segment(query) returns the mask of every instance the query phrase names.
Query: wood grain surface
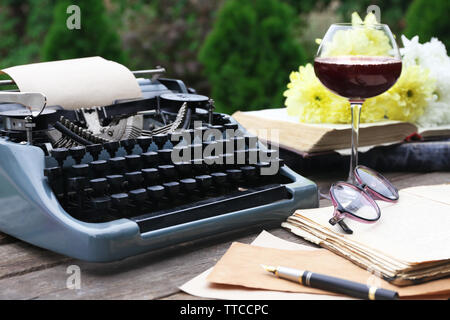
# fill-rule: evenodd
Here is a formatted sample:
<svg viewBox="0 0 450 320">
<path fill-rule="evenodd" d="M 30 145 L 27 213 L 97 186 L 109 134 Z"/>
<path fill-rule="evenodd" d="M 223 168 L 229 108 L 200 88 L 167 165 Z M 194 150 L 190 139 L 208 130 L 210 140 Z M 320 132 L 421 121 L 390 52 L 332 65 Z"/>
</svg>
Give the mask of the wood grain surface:
<svg viewBox="0 0 450 320">
<path fill-rule="evenodd" d="M 233 241 L 249 243 L 261 232 L 262 228 L 239 230 L 213 237 L 144 254 L 113 263 L 89 263 L 69 258 L 25 243 L 0 233 L 0 299 L 191 299 L 200 299 L 181 292 L 178 287 L 215 264 L 225 252 Z M 435 172 L 433 173 L 390 173 L 385 175 L 400 189 L 413 186 L 450 183 L 450 172 Z M 338 173 L 328 173 L 307 177 L 317 183 L 322 193 L 327 193 L 330 185 L 335 181 L 344 179 Z M 81 288 L 75 290 L 67 289 L 67 280 L 69 276 L 66 269 L 72 265 L 80 266 L 81 272 Z M 305 241 L 280 228 L 277 227 L 268 231 L 281 238 L 305 245 Z M 320 206 L 330 205 L 329 199 L 321 199 Z"/>
</svg>

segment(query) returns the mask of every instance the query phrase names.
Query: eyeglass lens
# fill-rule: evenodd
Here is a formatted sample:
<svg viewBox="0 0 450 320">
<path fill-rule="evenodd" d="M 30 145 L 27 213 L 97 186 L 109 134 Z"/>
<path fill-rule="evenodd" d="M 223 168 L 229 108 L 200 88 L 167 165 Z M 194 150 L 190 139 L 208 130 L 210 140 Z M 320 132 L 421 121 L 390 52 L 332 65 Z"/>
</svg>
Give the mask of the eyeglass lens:
<svg viewBox="0 0 450 320">
<path fill-rule="evenodd" d="M 371 189 L 376 193 L 377 193 L 385 198 L 392 200 L 398 200 L 398 192 L 394 186 L 384 177 L 380 174 L 366 167 L 362 166 L 358 166 L 355 171 L 356 171 L 356 175 L 360 178 L 361 182 Z"/>
<path fill-rule="evenodd" d="M 341 183 L 334 186 L 332 190 L 334 198 L 345 211 L 357 217 L 362 218 L 366 220 L 373 220 L 377 219 L 379 215 L 378 208 L 369 195 L 364 192 L 356 187 L 346 183 Z"/>
</svg>

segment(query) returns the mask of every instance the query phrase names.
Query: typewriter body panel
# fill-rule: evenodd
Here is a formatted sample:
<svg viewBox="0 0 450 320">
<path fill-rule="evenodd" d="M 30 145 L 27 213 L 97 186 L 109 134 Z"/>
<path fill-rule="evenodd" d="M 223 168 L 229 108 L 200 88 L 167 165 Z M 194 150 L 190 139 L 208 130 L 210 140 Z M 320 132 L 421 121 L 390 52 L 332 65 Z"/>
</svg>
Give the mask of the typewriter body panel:
<svg viewBox="0 0 450 320">
<path fill-rule="evenodd" d="M 281 162 L 275 180 L 259 183 L 260 176 L 248 185 L 246 176 L 239 176 L 240 182 L 229 182 L 235 173 L 243 174 L 243 166 L 253 168 L 251 172 L 257 172 L 249 163 L 239 166 L 207 168 L 201 167 L 204 172 L 193 171 L 184 177 L 178 171 L 175 178 L 165 179 L 160 177 L 157 183 L 147 183 L 141 178 L 138 186 L 131 188 L 131 175 L 127 177 L 128 171 L 138 172 L 139 178 L 144 172 L 146 165 L 139 164 L 139 168 L 125 168 L 122 173 L 128 186 L 114 192 L 135 199 L 125 209 L 127 214 L 118 214 L 123 209 L 111 210 L 111 184 L 107 185 L 104 194 L 97 198 L 89 183 L 96 178 L 102 182 L 114 175 L 121 175 L 111 171 L 99 176 L 92 176 L 92 162 L 96 160 L 110 163 L 110 159 L 119 158 L 134 161 L 131 156 L 136 155 L 141 161 L 146 153 L 156 153 L 160 150 L 173 148 L 177 145 L 167 140 L 163 146 L 154 144 L 159 125 L 150 123 L 154 136 L 147 134 L 153 141 L 150 147 L 139 147 L 135 136 L 129 139 L 134 141 L 134 149 L 126 151 L 123 144 L 112 156 L 105 146 L 109 141 L 98 138 L 95 143 L 102 145 L 101 152 L 95 156 L 84 151 L 83 158 L 78 161 L 68 155 L 61 163 L 62 175 L 67 174 L 62 187 L 51 183 L 49 169 L 59 166 L 56 158 L 52 157 L 52 149 L 66 143 L 64 136 L 48 141 L 38 131 L 34 136 L 39 143 L 29 145 L 19 142 L 16 135 L 4 131 L 0 141 L 0 231 L 40 247 L 82 260 L 100 262 L 114 261 L 145 252 L 249 226 L 262 225 L 282 221 L 298 208 L 318 207 L 318 192 L 315 184 L 294 172 Z M 168 79 L 157 83 L 150 80 L 139 80 L 145 98 L 157 102 L 156 110 L 167 110 L 168 116 L 180 110 L 177 106 L 161 103 L 160 96 L 164 93 L 189 94 L 181 81 Z M 203 125 L 208 125 L 208 119 L 219 119 L 222 125 L 235 128 L 243 135 L 248 135 L 247 131 L 229 116 L 189 107 L 191 120 L 199 113 Z M 66 179 L 71 179 L 71 186 L 76 185 L 78 174 L 68 174 L 77 165 L 89 165 L 88 183 L 81 188 L 83 196 L 81 200 L 76 188 L 70 193 L 67 189 Z M 142 200 L 139 192 L 134 193 L 134 188 L 153 192 L 162 191 L 161 205 L 154 198 Z M 168 160 L 167 164 L 158 163 L 154 165 L 161 174 L 167 169 L 173 169 L 174 164 Z M 188 185 L 192 181 L 195 185 L 194 198 L 190 198 L 189 191 L 179 191 L 180 186 Z M 79 114 L 57 110 L 57 114 L 75 121 Z M 217 185 L 213 178 L 223 178 L 226 191 L 222 190 L 220 179 Z M 149 119 L 155 116 L 144 113 L 144 122 L 147 127 Z M 76 211 L 77 201 L 83 202 L 80 206 L 89 208 Z M 185 131 L 194 127 L 184 119 Z M 268 150 L 261 143 L 257 142 L 259 149 Z M 48 128 L 52 129 L 56 118 L 52 119 Z M 84 133 L 84 137 L 92 140 L 92 135 Z M 122 104 L 117 104 L 115 111 L 120 111 Z M 135 102 L 125 102 L 123 105 L 128 107 Z M 148 131 L 143 130 L 135 135 L 140 136 Z M 225 172 L 224 176 L 213 175 L 218 172 Z M 72 141 L 72 146 L 83 145 Z M 106 214 L 94 217 L 100 211 Z M 96 201 L 108 197 L 106 202 Z M 3 130 L 7 119 L 3 119 Z M 176 191 L 171 194 L 172 186 Z M 239 184 L 245 184 L 244 190 Z"/>
</svg>

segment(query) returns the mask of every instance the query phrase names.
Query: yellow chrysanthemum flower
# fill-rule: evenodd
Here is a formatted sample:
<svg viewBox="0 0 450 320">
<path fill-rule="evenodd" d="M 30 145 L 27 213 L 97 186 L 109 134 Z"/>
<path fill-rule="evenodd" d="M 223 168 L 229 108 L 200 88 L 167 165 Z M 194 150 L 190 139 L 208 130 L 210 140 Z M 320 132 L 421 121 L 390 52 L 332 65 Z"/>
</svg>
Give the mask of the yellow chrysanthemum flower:
<svg viewBox="0 0 450 320">
<path fill-rule="evenodd" d="M 384 120 L 386 120 L 386 110 L 384 107 L 383 103 L 380 103 L 380 101 L 377 96 L 373 98 L 367 99 L 363 104 L 361 112 L 361 116 L 360 121 L 362 123 L 369 123 L 376 122 Z"/>
<path fill-rule="evenodd" d="M 378 101 L 379 103 L 384 105 L 387 113 L 387 117 L 392 120 L 415 122 L 423 113 L 433 95 L 436 85 L 435 79 L 431 78 L 428 70 L 417 65 L 412 65 L 403 69 L 400 78 L 394 86 L 384 94 L 379 96 Z"/>
<path fill-rule="evenodd" d="M 286 98 L 285 104 L 289 115 L 298 117 L 300 122 L 313 123 L 351 123 L 350 105 L 348 100 L 333 93 L 325 87 L 318 79 L 311 64 L 305 66 L 301 66 L 298 72 L 292 72 L 290 76 L 290 81 L 284 94 Z M 382 104 L 379 104 L 375 99 L 369 99 L 364 103 L 361 114 L 361 122 L 373 122 L 385 119 L 385 110 Z"/>
<path fill-rule="evenodd" d="M 297 116 L 301 122 L 316 123 L 329 122 L 342 123 L 346 123 L 350 121 L 350 113 L 348 110 L 348 104 L 347 100 L 334 94 L 323 86 L 315 75 L 314 70 L 311 64 L 299 67 L 299 72 L 292 72 L 290 76 L 290 82 L 287 89 L 284 93 L 286 100 L 287 113 L 292 116 Z"/>
<path fill-rule="evenodd" d="M 352 55 L 384 56 L 389 54 L 389 51 L 392 50 L 389 39 L 385 33 L 381 30 L 376 29 L 373 25 L 377 23 L 375 15 L 373 13 L 369 13 L 363 22 L 356 12 L 352 14 L 352 24 L 355 28 L 336 31 L 331 41 L 323 44 L 324 47 L 322 56 L 325 57 L 333 56 Z"/>
</svg>

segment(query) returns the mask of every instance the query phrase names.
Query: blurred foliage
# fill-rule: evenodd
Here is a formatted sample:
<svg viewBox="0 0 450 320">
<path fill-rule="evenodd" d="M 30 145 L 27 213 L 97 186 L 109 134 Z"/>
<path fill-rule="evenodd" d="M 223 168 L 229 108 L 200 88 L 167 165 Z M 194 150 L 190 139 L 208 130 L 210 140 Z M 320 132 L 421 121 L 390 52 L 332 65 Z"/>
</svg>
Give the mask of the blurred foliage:
<svg viewBox="0 0 450 320">
<path fill-rule="evenodd" d="M 123 63 L 131 69 L 146 69 L 161 65 L 167 69 L 166 77 L 180 78 L 201 94 L 210 95 L 216 100 L 221 110 L 229 113 L 239 107 L 257 108 L 282 105 L 282 96 L 290 71 L 295 70 L 308 59 L 312 60 L 317 49 L 315 39 L 322 37 L 332 22 L 349 22 L 353 11 L 357 11 L 361 16 L 365 15 L 367 6 L 374 4 L 381 8 L 381 22 L 389 25 L 398 38 L 405 28 L 408 36 L 419 34 L 421 42 L 426 41 L 432 36 L 437 36 L 449 46 L 448 12 L 450 0 L 416 0 L 410 7 L 411 0 L 185 0 L 0 0 L 0 68 L 45 60 L 63 59 L 96 55 Z M 66 29 L 67 7 L 72 4 L 81 6 L 81 30 L 70 30 Z M 227 21 L 222 18 L 226 7 L 231 7 L 234 11 L 229 10 Z M 212 39 L 225 38 L 224 43 Z"/>
<path fill-rule="evenodd" d="M 124 45 L 129 51 L 131 56 L 130 67 L 136 69 L 148 69 L 159 65 L 165 67 L 167 71 L 164 77 L 173 77 L 181 79 L 199 91 L 208 93 L 208 85 L 202 73 L 202 67 L 198 61 L 197 56 L 198 51 L 211 27 L 216 9 L 220 6 L 223 0 L 163 0 L 143 1 L 113 0 L 113 14 L 116 22 L 120 24 L 121 34 Z"/>
<path fill-rule="evenodd" d="M 318 9 L 324 9 L 322 8 L 332 2 L 332 0 L 300 0 L 302 1 L 296 0 L 284 0 L 282 1 L 288 4 L 298 13 L 305 13 Z"/>
<path fill-rule="evenodd" d="M 120 39 L 113 26 L 111 19 L 106 12 L 103 0 L 77 0 L 76 5 L 80 7 L 81 13 L 81 28 L 72 30 L 68 28 L 66 23 L 69 16 L 66 9 L 73 4 L 73 0 L 60 0 L 54 8 L 53 21 L 51 27 L 46 36 L 41 55 L 42 60 L 46 61 L 85 57 L 92 56 L 101 56 L 107 59 L 126 64 L 127 60 L 126 55 L 122 49 Z"/>
<path fill-rule="evenodd" d="M 432 37 L 436 37 L 446 45 L 448 51 L 450 48 L 450 22 L 449 18 L 450 14 L 450 0 L 435 0 L 431 1 L 423 0 L 415 0 L 409 8 L 406 15 L 407 25 L 404 34 L 410 38 L 418 34 L 420 42 L 424 42 L 429 41 Z"/>
<path fill-rule="evenodd" d="M 300 45 L 292 37 L 294 13 L 291 7 L 276 0 L 227 0 L 220 11 L 211 32 L 205 41 L 199 55 L 199 59 L 205 67 L 206 75 L 212 87 L 212 96 L 215 100 L 218 110 L 231 113 L 237 110 L 249 110 L 261 108 L 278 107 L 282 105 L 283 98 L 282 94 L 285 89 L 289 73 L 305 62 L 305 55 Z"/>
<path fill-rule="evenodd" d="M 0 68 L 2 68 L 34 62 L 40 60 L 40 48 L 44 38 L 52 19 L 52 13 L 51 9 L 57 0 L 30 0 L 26 1 L 10 0 L 0 0 L 0 7 Z"/>
<path fill-rule="evenodd" d="M 399 37 L 405 25 L 404 16 L 412 0 L 343 0 L 337 9 L 339 14 L 343 17 L 345 22 L 351 22 L 351 15 L 354 11 L 358 12 L 361 17 L 365 16 L 367 12 L 367 7 L 371 5 L 376 5 L 380 7 L 381 15 L 381 23 L 387 24 L 395 35 Z"/>
</svg>

